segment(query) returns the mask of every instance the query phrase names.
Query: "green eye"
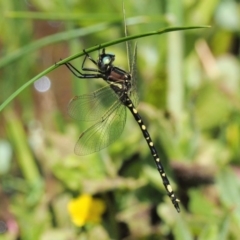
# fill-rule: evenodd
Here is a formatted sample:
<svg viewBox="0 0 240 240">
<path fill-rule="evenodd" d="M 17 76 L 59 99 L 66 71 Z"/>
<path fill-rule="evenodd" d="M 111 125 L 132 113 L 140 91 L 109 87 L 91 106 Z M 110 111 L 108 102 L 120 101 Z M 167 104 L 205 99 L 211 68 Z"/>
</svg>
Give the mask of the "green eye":
<svg viewBox="0 0 240 240">
<path fill-rule="evenodd" d="M 103 59 L 103 63 L 104 65 L 108 65 L 111 61 L 111 58 L 107 56 L 108 57 L 104 57 Z"/>
</svg>

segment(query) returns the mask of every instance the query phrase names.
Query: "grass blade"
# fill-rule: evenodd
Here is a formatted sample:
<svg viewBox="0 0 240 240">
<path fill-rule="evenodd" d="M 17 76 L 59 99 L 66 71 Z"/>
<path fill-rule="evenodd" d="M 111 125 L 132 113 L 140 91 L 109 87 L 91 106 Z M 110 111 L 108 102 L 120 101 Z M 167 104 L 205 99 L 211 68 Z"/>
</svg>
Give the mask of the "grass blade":
<svg viewBox="0 0 240 240">
<path fill-rule="evenodd" d="M 174 27 L 166 28 L 156 31 L 148 32 L 146 33 L 129 36 L 124 37 L 113 41 L 111 41 L 86 49 L 85 52 L 89 53 L 103 48 L 123 42 L 131 40 L 145 37 L 149 36 L 158 35 L 165 33 L 174 31 L 187 30 L 202 28 L 206 28 L 210 26 L 190 26 L 188 27 Z M 17 90 L 3 102 L 0 106 L 0 111 L 2 111 L 13 99 L 27 87 L 33 83 L 40 78 L 44 76 L 61 65 L 72 60 L 80 57 L 84 55 L 84 52 L 80 52 L 62 60 L 57 63 L 57 64 L 53 65 L 37 75 L 33 78 L 31 79 L 22 86 Z"/>
</svg>

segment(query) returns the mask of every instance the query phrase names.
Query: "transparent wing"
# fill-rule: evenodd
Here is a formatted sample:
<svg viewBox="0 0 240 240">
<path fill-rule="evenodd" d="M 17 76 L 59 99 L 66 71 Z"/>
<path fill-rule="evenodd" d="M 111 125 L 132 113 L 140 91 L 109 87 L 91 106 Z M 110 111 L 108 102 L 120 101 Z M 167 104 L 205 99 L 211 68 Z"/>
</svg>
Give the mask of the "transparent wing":
<svg viewBox="0 0 240 240">
<path fill-rule="evenodd" d="M 129 41 L 126 41 L 126 46 L 128 61 L 128 68 L 129 72 L 131 69 L 131 62 L 132 62 L 130 58 L 131 58 L 132 55 L 130 43 Z M 124 27 L 125 37 L 129 36 L 128 35 L 127 28 L 126 13 L 125 10 L 124 1 L 121 3 L 123 4 L 122 7 L 124 22 Z"/>
<path fill-rule="evenodd" d="M 135 42 L 134 46 L 134 50 L 132 47 L 133 43 L 132 41 L 126 41 L 126 46 L 128 62 L 129 71 L 130 71 L 132 78 L 132 87 L 130 93 L 130 97 L 136 107 L 138 104 L 138 100 L 139 100 L 137 92 L 137 81 L 136 83 L 137 77 L 136 65 L 137 63 L 137 45 Z M 125 10 L 124 3 L 123 1 L 123 5 L 122 10 L 123 8 L 124 26 L 125 36 L 128 36 L 127 28 L 126 15 Z"/>
<path fill-rule="evenodd" d="M 77 120 L 84 121 L 96 121 L 100 119 L 105 113 L 114 103 L 118 98 L 118 97 L 114 91 L 108 86 L 106 86 L 90 94 L 86 94 L 74 97 L 69 103 L 68 108 L 68 112 L 71 117 Z"/>
<path fill-rule="evenodd" d="M 135 106 L 137 106 L 139 101 L 137 87 L 137 43 L 135 43 L 134 48 L 133 54 L 131 60 L 131 64 L 130 62 L 131 70 L 130 68 L 132 79 L 132 87 L 130 93 L 130 97 L 132 100 Z"/>
<path fill-rule="evenodd" d="M 112 107 L 106 113 L 101 120 L 92 126 L 82 133 L 77 142 L 75 146 L 75 153 L 78 155 L 85 155 L 93 153 L 99 151 L 104 148 L 105 148 L 118 139 L 124 128 L 126 120 L 126 108 L 120 101 L 116 101 Z"/>
</svg>

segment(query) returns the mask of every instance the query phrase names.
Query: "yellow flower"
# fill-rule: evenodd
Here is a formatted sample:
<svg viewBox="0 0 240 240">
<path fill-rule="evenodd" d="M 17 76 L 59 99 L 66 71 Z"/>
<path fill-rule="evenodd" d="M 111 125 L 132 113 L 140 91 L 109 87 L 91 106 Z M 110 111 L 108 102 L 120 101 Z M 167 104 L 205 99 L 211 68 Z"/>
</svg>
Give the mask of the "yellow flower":
<svg viewBox="0 0 240 240">
<path fill-rule="evenodd" d="M 101 216 L 105 210 L 106 208 L 105 204 L 102 200 L 98 199 L 94 199 L 91 195 L 85 194 L 81 195 L 76 199 L 72 199 L 68 204 L 68 210 L 72 221 L 75 225 L 80 227 L 86 224 L 87 223 L 97 223 L 101 221 Z"/>
</svg>

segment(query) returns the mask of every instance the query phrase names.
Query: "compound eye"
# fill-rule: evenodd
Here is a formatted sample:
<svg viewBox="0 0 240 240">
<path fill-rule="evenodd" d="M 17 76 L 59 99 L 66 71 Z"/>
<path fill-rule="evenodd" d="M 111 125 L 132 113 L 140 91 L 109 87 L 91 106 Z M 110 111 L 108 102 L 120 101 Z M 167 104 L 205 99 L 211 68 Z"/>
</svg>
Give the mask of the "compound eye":
<svg viewBox="0 0 240 240">
<path fill-rule="evenodd" d="M 102 61 L 104 65 L 106 65 L 110 64 L 111 60 L 112 59 L 108 56 L 107 56 L 105 57 L 104 57 Z"/>
</svg>

